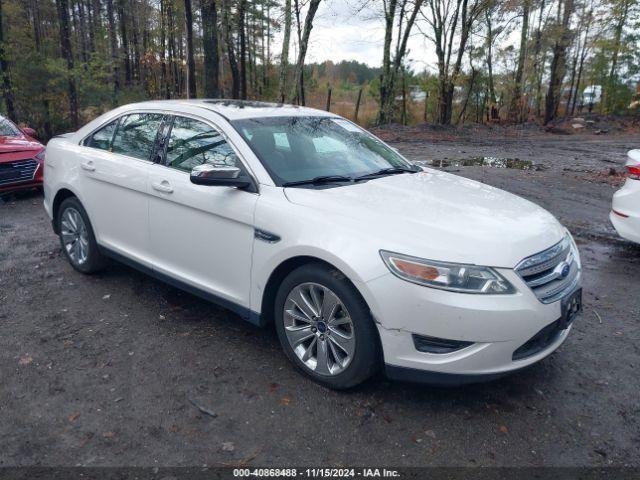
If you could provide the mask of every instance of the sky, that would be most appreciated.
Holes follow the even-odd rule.
[[[382,62],[382,47],[384,36],[384,26],[380,11],[365,9],[358,12],[356,6],[358,2],[351,2],[343,0],[326,0],[321,3],[315,18],[307,54],[306,62],[322,62],[328,60],[339,62],[343,60],[355,60],[373,67],[379,67]],[[409,41],[409,58],[413,67],[418,70],[424,70],[425,62],[430,64],[432,70],[435,65],[436,58],[433,45],[415,29]],[[273,49],[274,55],[281,50],[281,34],[276,36]],[[290,60],[294,62],[298,45],[294,45]],[[292,40],[296,37],[294,24],[292,35]]]
[[[380,0],[323,0],[320,5],[314,21],[307,53],[306,62],[323,62],[327,60],[338,62],[345,60],[355,60],[373,67],[379,67],[382,62],[382,48],[384,36],[384,26]],[[415,71],[422,71],[426,68],[433,73],[437,73],[437,59],[433,43],[422,34],[415,26],[408,42],[408,62]],[[516,44],[520,32],[516,28],[508,37],[501,40],[499,46],[503,47],[510,43]],[[295,18],[292,28],[292,47],[290,53],[290,61],[294,61],[297,53]],[[281,51],[282,31],[275,36],[272,51],[275,57]],[[358,6],[367,1],[372,7],[358,10]],[[417,24],[424,29],[428,27],[423,20]],[[306,8],[302,16],[303,22]]]

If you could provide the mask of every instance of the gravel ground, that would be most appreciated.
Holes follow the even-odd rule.
[[[98,276],[84,276],[74,271],[63,257],[37,193],[23,193],[0,200],[0,465],[109,466],[215,465],[538,466],[640,466],[640,417],[638,369],[640,365],[640,248],[618,239],[607,219],[611,196],[620,180],[609,168],[621,171],[626,150],[640,145],[639,136],[606,136],[498,135],[479,132],[463,135],[415,129],[394,129],[383,134],[408,157],[421,161],[466,159],[486,155],[530,160],[537,166],[529,170],[450,166],[446,169],[513,192],[545,206],[575,233],[583,257],[585,308],[566,343],[555,353],[531,369],[492,383],[447,389],[398,383],[376,378],[354,391],[338,393],[319,387],[296,373],[282,354],[274,331],[254,328],[231,313],[116,263]]]

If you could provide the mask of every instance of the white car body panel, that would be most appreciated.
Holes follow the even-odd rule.
[[[160,273],[172,276],[191,285],[244,307],[249,307],[252,250],[254,241],[254,211],[258,195],[252,194],[232,188],[216,188],[191,184],[188,173],[154,164],[149,175],[149,209],[148,214],[150,241],[148,248],[151,253],[153,265]],[[172,189],[170,193],[154,190],[153,184],[165,185]]]
[[[610,214],[610,219],[614,227],[621,237],[636,243],[640,243],[640,180],[636,179],[627,178],[621,189],[614,193],[612,203],[612,211]],[[627,166],[640,166],[640,149],[628,151],[628,157]],[[625,217],[615,213],[616,212],[622,213]]]
[[[566,232],[553,216],[531,202],[506,192],[475,181],[432,169],[426,169],[418,174],[390,176],[348,187],[321,190],[305,189],[287,189],[286,194],[291,202],[328,215],[335,221],[336,216],[342,217],[340,224],[356,225],[360,234],[374,237],[377,248],[425,258],[425,251],[434,260],[512,268],[526,256],[544,249],[560,241]]]
[[[263,311],[264,291],[273,272],[286,261],[299,257],[312,257],[329,263],[348,277],[370,307],[380,335],[385,361],[388,365],[434,372],[477,375],[511,371],[535,362],[554,351],[566,339],[569,327],[542,351],[521,361],[511,359],[513,351],[561,316],[560,301],[544,305],[513,269],[519,262],[558,243],[568,233],[552,215],[527,200],[484,184],[431,169],[415,174],[392,175],[365,182],[325,189],[279,188],[251,149],[227,120],[277,115],[337,116],[327,112],[295,107],[245,108],[195,101],[158,101],[125,106],[101,116],[73,134],[49,141],[45,174],[45,208],[52,219],[55,194],[65,188],[77,196],[90,217],[98,243],[168,279],[178,281],[226,302],[254,322],[270,313]],[[159,165],[82,146],[81,141],[94,130],[123,114],[143,111],[196,117],[221,130],[258,186],[257,194],[228,187],[201,186],[192,184],[187,173]],[[493,267],[518,290],[512,295],[463,294],[412,284],[393,275],[380,257],[380,249],[428,259]],[[475,342],[472,346],[450,354],[427,354],[414,349],[412,334]],[[254,238],[256,228],[280,238],[270,243]],[[154,185],[169,186],[172,193],[159,191]],[[89,163],[95,170],[81,168]]]
[[[84,205],[88,206],[86,210],[95,226],[94,231],[99,243],[129,257],[136,258],[146,265],[151,265],[151,256],[149,250],[147,179],[151,162],[145,161],[103,151],[97,151],[79,146],[75,146],[79,167],[79,180],[78,189],[84,193]]]

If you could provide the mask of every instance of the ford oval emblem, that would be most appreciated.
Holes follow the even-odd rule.
[[[560,276],[563,278],[565,278],[569,275],[570,271],[570,265],[566,263],[565,263],[562,268],[560,272]]]

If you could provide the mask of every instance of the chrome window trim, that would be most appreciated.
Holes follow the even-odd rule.
[[[145,113],[167,115],[166,110],[140,109],[135,109],[110,118],[101,124],[86,135],[79,141],[78,145],[82,148],[104,152],[124,158],[131,159],[153,164],[152,160],[147,160],[107,150],[100,149],[84,145],[84,142],[95,133],[115,121],[119,122],[114,133],[114,139],[121,121],[124,117],[134,114]]]
[[[255,174],[235,144],[226,133],[223,129],[219,127],[216,123],[208,119],[195,114],[184,112],[174,112],[168,114],[173,117],[171,125],[171,128],[168,133],[167,140],[170,136],[173,128],[173,122],[177,116],[178,117],[190,118],[199,121],[208,125],[221,135],[224,140],[229,144],[248,175],[251,179],[257,191],[258,192],[246,192],[259,195],[260,191],[260,185]],[[165,164],[159,164],[154,162],[154,164],[189,175],[190,173],[169,166]],[[163,161],[167,161],[164,155],[166,152],[166,147],[163,153]]]
[[[85,140],[96,132],[114,121],[119,120],[128,115],[139,113],[156,113],[174,117],[180,116],[200,121],[207,124],[218,132],[232,148],[236,155],[255,185],[257,192],[246,192],[251,193],[260,194],[260,184],[257,180],[257,176],[248,163],[234,142],[217,123],[209,119],[193,113],[164,109],[159,109],[148,108],[144,109],[134,109],[109,118],[83,137],[78,143],[79,147],[104,152],[126,158],[141,161],[149,164],[163,166],[161,167],[172,168],[162,164],[158,164],[150,160],[145,160],[105,150],[97,149],[90,147],[84,145]],[[206,109],[207,112],[217,113],[215,111]],[[182,171],[182,173],[189,174],[189,172]],[[171,170],[180,171],[176,169]]]

